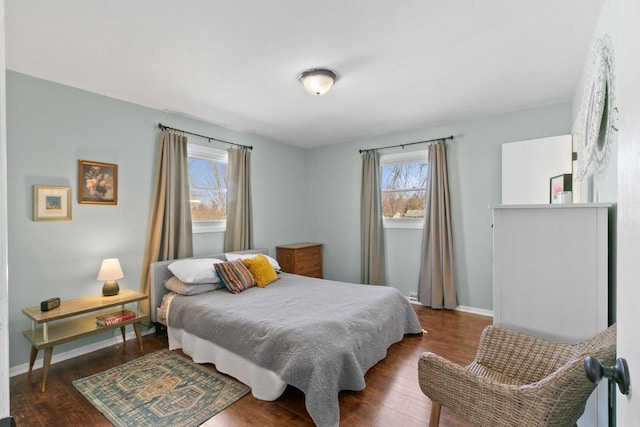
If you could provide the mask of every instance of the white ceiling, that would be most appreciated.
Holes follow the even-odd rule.
[[[6,0],[6,49],[8,69],[161,110],[169,111],[297,146],[308,147],[348,141],[572,100],[603,0],[247,0],[119,0],[99,1],[77,0]],[[320,97],[307,94],[296,78],[304,69],[328,66],[341,76],[332,91]]]

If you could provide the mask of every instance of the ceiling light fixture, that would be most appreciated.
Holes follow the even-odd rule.
[[[331,70],[320,68],[306,70],[299,75],[299,80],[306,90],[313,95],[322,95],[329,91],[337,79],[337,74]]]

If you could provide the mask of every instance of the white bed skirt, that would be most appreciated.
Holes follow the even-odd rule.
[[[287,385],[276,373],[261,367],[248,360],[197,336],[188,333],[181,329],[167,327],[169,350],[181,348],[185,354],[189,355],[195,363],[213,363],[219,372],[232,376],[250,387],[253,396],[258,399],[268,401],[276,400],[284,391]]]

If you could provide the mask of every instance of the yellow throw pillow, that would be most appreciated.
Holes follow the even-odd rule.
[[[258,254],[257,256],[245,259],[242,259],[242,263],[244,264],[254,277],[257,286],[263,288],[273,281],[278,280],[278,276],[266,257],[262,254]]]

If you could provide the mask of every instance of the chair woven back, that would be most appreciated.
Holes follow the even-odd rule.
[[[554,426],[573,426],[584,412],[586,401],[596,386],[587,379],[584,369],[584,360],[587,355],[595,356],[606,366],[614,365],[616,352],[616,326],[614,325],[593,338],[577,344],[556,343],[495,326],[488,326],[483,332],[475,360],[464,369],[432,353],[424,353],[419,360],[419,380],[421,389],[434,403],[442,405],[475,424],[494,427],[529,426],[549,427]]]
[[[572,353],[574,362],[569,362],[571,372],[566,378],[566,384],[558,383],[559,388],[557,391],[556,404],[549,409],[547,422],[540,425],[551,426],[573,425],[584,412],[586,402],[596,386],[587,379],[584,369],[584,361],[587,356],[593,356],[600,360],[603,365],[610,366],[615,363],[616,353],[616,324],[610,327],[593,338],[572,346]]]

